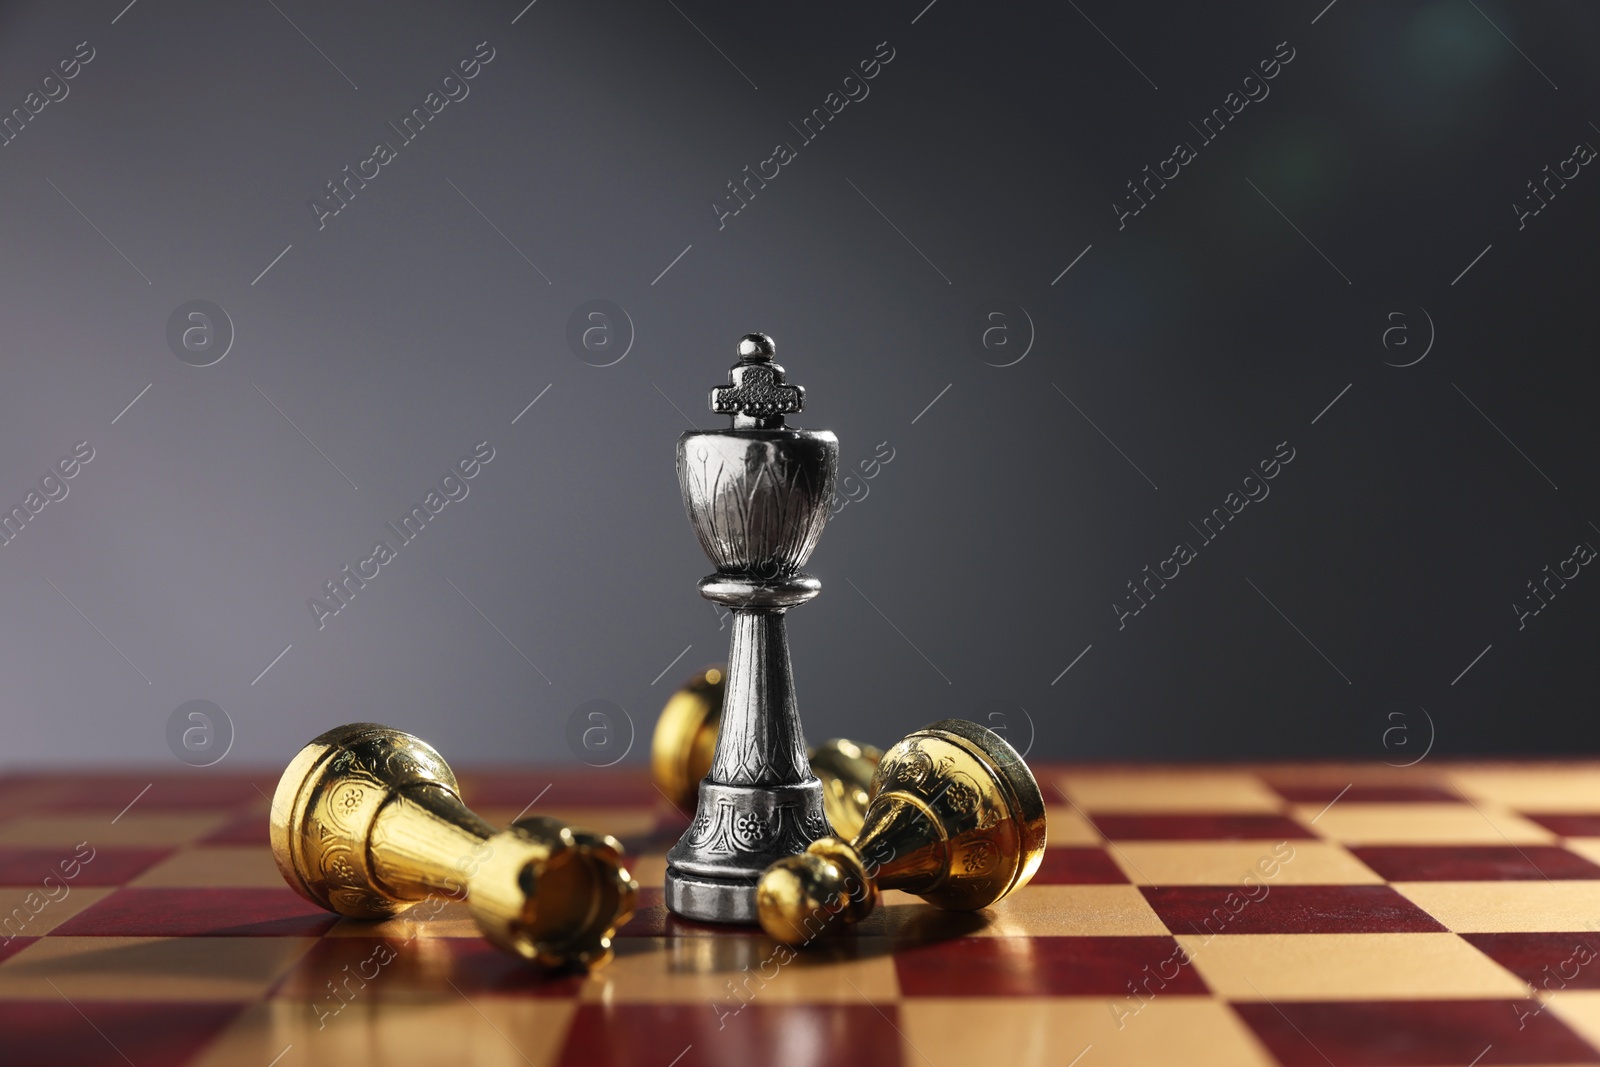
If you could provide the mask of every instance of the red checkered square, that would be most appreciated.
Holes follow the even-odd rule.
[[[1540,992],[1566,989],[1600,989],[1600,935],[1592,930],[1568,933],[1484,933],[1459,935]]]
[[[1107,853],[1102,848],[1051,846],[1046,848],[1041,864],[1030,884],[1041,885],[1091,884],[1129,884],[1129,879]]]
[[[34,1002],[22,1001],[0,1002],[0,1056],[6,1064],[21,1067],[126,1067],[130,1062],[140,1067],[181,1067],[203,1048],[245,1007],[241,1004],[217,1004],[140,1003],[135,1001],[74,1003],[59,999]]]
[[[1273,933],[1384,933],[1441,932],[1448,928],[1387,885],[1261,885],[1249,890],[1257,899],[1248,897],[1244,886],[1197,886],[1142,887],[1142,893],[1168,929],[1179,933],[1246,934]]]
[[[1264,814],[1098,814],[1090,816],[1102,835],[1111,840],[1264,840],[1308,839],[1316,836],[1288,816]]]
[[[1548,1011],[1540,1013],[1537,1001],[1398,1001],[1235,1003],[1234,1008],[1284,1067],[1405,1067],[1434,1067],[1438,1065],[1571,1064],[1600,1064],[1600,1055]]]
[[[102,847],[94,850],[89,863],[75,862],[76,873],[71,879],[63,879],[62,862],[74,859],[74,853],[58,848],[16,847],[0,847],[0,886],[41,886],[45,877],[51,876],[72,886],[116,886],[126,883],[172,853],[173,848],[152,848]]]
[[[319,936],[338,922],[338,916],[312,905],[288,888],[123,888],[92,905],[54,930],[51,936],[308,936]]]
[[[896,952],[895,965],[902,993],[907,996],[937,997],[1048,996],[1130,996],[1148,980],[1149,993],[1205,994],[1207,985],[1185,960],[1175,940],[1169,937],[1078,936],[965,938],[905,948]]]
[[[1351,852],[1388,881],[1493,881],[1539,879],[1565,880],[1578,879],[1600,879],[1600,867],[1583,857],[1556,846],[1451,846],[1394,846],[1352,847]]]
[[[834,1067],[898,1067],[903,1061],[895,1005],[753,1004],[746,1004],[737,1014],[719,1014],[707,1004],[581,1004],[569,1028],[559,1067],[638,1067],[642,1064],[670,1064],[674,1067],[711,1067],[722,1064],[762,1064],[780,1062],[773,1052],[786,1049],[793,1062],[824,1064]]]
[[[1526,814],[1525,817],[1564,837],[1600,837],[1600,813],[1568,814],[1545,813],[1547,814]]]

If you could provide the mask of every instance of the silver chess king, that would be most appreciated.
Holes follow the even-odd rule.
[[[729,384],[710,391],[711,410],[732,417],[729,429],[686,432],[677,443],[677,473],[689,518],[717,572],[699,581],[700,594],[731,609],[733,624],[721,727],[710,772],[699,785],[696,819],[668,855],[664,902],[674,912],[696,921],[756,923],[755,882],[774,861],[803,852],[813,840],[828,834],[821,783],[810,770],[796,701],[785,624],[787,610],[818,595],[820,581],[800,571],[821,535],[835,492],[839,445],[833,433],[787,427],[784,416],[803,410],[804,389],[787,383],[770,337],[752,333],[741,340]]]

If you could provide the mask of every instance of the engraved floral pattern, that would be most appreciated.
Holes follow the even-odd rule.
[[[998,854],[996,847],[990,840],[980,839],[967,844],[962,855],[962,864],[967,874],[980,875],[988,872],[995,864]]]
[[[680,843],[700,856],[732,857],[733,867],[752,862],[763,865],[778,856],[802,853],[812,841],[827,834],[829,830],[820,810],[810,810],[808,806],[794,803],[783,803],[770,812],[755,808],[744,808],[725,798],[718,801],[710,813],[701,812]]]
[[[959,781],[952,781],[944,791],[945,804],[952,813],[958,815],[968,815],[976,809],[979,798],[978,791],[969,784]]]
[[[927,753],[918,748],[909,751],[896,768],[896,781],[906,784],[922,785],[933,771],[933,761]]]
[[[741,843],[753,848],[760,848],[772,831],[769,823],[758,814],[752,811],[748,811],[739,814],[734,821],[735,834]]]

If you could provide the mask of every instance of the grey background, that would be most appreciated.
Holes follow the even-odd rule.
[[[83,39],[96,56],[0,155],[0,280],[6,335],[0,408],[0,502],[11,508],[79,440],[96,456],[0,555],[3,763],[171,762],[166,722],[186,700],[215,701],[235,725],[227,766],[277,764],[329,725],[368,718],[422,733],[454,761],[571,761],[567,720],[585,701],[611,700],[633,719],[635,761],[672,686],[725,653],[728,631],[693,586],[709,569],[685,519],[671,463],[677,434],[715,421],[704,405],[745,331],[766,330],[809,403],[800,424],[834,429],[852,471],[886,441],[894,455],[830,524],[810,565],[825,591],[791,616],[792,649],[807,734],[886,742],[941,716],[981,717],[1048,758],[1365,757],[1400,762],[1433,753],[1594,751],[1600,579],[1583,572],[1520,631],[1513,602],[1582,540],[1600,544],[1594,467],[1595,243],[1599,178],[1588,167],[1520,230],[1512,204],[1581,140],[1600,146],[1594,55],[1600,11],[1579,3],[1030,4],[749,5],[725,3],[199,3],[8,3],[0,14],[0,110],[14,107]],[[483,439],[496,458],[321,631],[306,604]],[[321,231],[307,204],[485,40],[496,58]],[[710,205],[885,40],[894,60],[723,229]],[[1296,459],[1123,629],[1112,606],[1252,470],[1286,440]],[[1123,229],[1111,204],[1285,40],[1296,57]],[[224,360],[196,369],[167,348],[167,317],[191,298],[223,306],[238,334]],[[625,307],[637,339],[621,363],[598,369],[567,347],[568,316],[591,298]],[[1033,344],[1019,364],[978,344],[984,312],[1026,308]]]

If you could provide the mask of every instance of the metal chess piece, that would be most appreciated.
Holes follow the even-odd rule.
[[[661,712],[653,735],[651,757],[652,776],[659,790],[684,813],[693,816],[699,783],[709,774],[722,715],[726,666],[713,666],[699,672],[674,693]],[[830,739],[806,750],[811,771],[822,782],[824,811],[835,836],[850,839],[862,828],[873,776],[883,752],[879,749],[844,739]]]
[[[498,949],[549,966],[594,966],[610,958],[612,936],[634,911],[638,886],[625,867],[621,846],[614,838],[570,827],[544,817],[522,819],[501,832],[468,809],[460,798],[456,778],[435,749],[414,736],[374,724],[353,723],[327,731],[302,749],[280,778],[271,809],[271,844],[278,867],[289,885],[311,902],[351,918],[383,919],[428,899],[465,899],[480,930]]]
[[[806,944],[825,931],[866,917],[877,905],[881,889],[904,889],[941,908],[968,912],[986,907],[1028,882],[1039,867],[1047,838],[1043,798],[1030,770],[1005,739],[984,727],[964,720],[945,720],[915,732],[887,751],[878,768],[864,830],[848,843],[834,836],[814,841],[804,854],[777,861],[759,880],[757,898],[761,926],[773,939],[789,944]]]
[[[755,922],[754,888],[758,875],[776,860],[799,853],[827,831],[822,786],[807,763],[785,631],[786,610],[818,595],[820,581],[800,571],[826,524],[837,478],[838,442],[833,433],[786,428],[783,416],[803,410],[803,388],[786,384],[770,338],[754,333],[741,339],[729,385],[711,390],[711,410],[731,416],[731,429],[685,432],[677,445],[677,472],[686,508],[702,546],[718,570],[698,584],[702,595],[731,609],[733,627],[721,725],[708,774],[699,786],[697,814],[690,828],[668,854],[664,901],[669,909],[690,919],[715,922]]]

